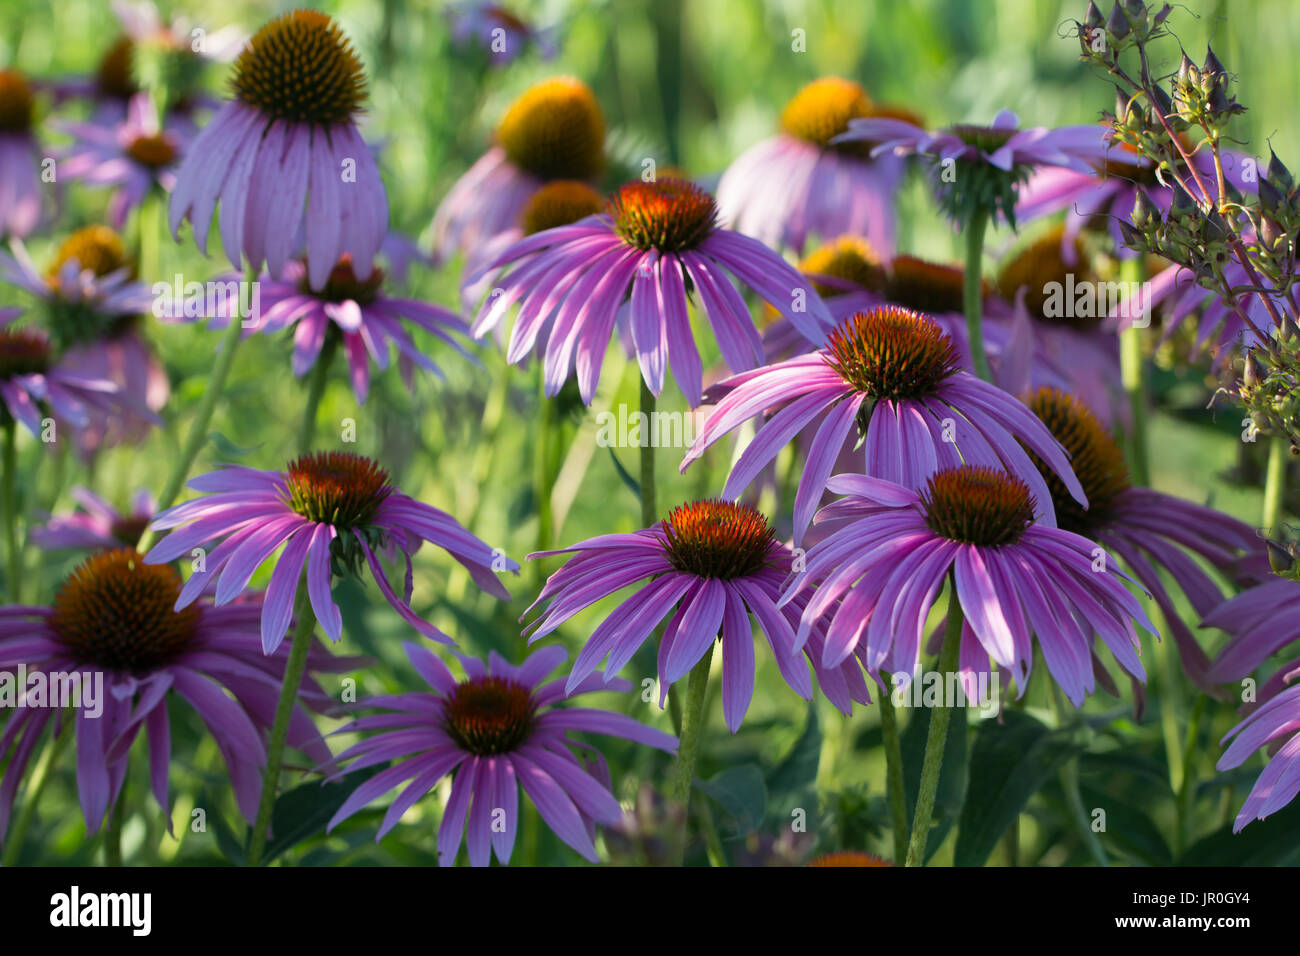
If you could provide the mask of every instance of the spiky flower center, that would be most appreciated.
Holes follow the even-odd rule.
[[[824,854],[814,858],[807,863],[807,867],[892,867],[892,863],[879,857],[861,851],[845,850]]]
[[[25,133],[30,130],[33,112],[33,98],[31,90],[25,78],[16,71],[8,69],[0,69],[0,133]]]
[[[827,363],[853,388],[877,400],[919,399],[932,395],[944,381],[959,370],[959,358],[951,339],[939,325],[924,315],[894,306],[885,306],[866,312],[859,312],[845,320],[830,333],[823,355]]]
[[[886,296],[893,302],[910,309],[931,314],[963,312],[964,269],[958,267],[938,264],[907,255],[899,255],[891,262],[886,282]]]
[[[1083,489],[1088,505],[1086,509],[1075,500],[1054,470],[1030,451],[1030,457],[1044,478],[1051,494],[1059,527],[1089,537],[1116,515],[1121,496],[1130,488],[1130,478],[1121,448],[1099,419],[1077,397],[1045,386],[1034,393],[1028,403],[1029,407],[1068,452],[1071,466]]]
[[[678,570],[698,577],[728,580],[754,575],[767,565],[775,540],[774,529],[763,515],[747,505],[721,500],[704,500],[677,506],[660,525],[666,537],[665,551],[670,564]]]
[[[80,271],[91,271],[98,279],[131,265],[125,246],[120,236],[112,229],[103,225],[91,225],[78,230],[69,236],[60,246],[48,271],[49,278],[55,279],[64,265],[71,260],[76,260]]]
[[[299,285],[299,290],[321,300],[336,303],[350,300],[366,306],[376,300],[385,278],[384,270],[375,267],[367,279],[361,281],[357,278],[350,254],[345,253],[331,271],[323,287],[318,290],[311,290],[305,270]]]
[[[717,229],[717,208],[713,197],[693,183],[683,179],[663,178],[653,182],[633,181],[620,188],[608,201],[608,211],[614,220],[616,231],[627,244],[643,250],[656,249],[663,253],[693,249]]]
[[[147,565],[133,548],[121,548],[96,554],[77,567],[61,585],[53,601],[50,627],[79,663],[116,671],[142,674],[166,664],[185,651],[195,636],[201,609],[199,604],[192,604],[178,612],[172,609],[181,591],[181,577],[171,565]]]
[[[604,199],[598,192],[585,183],[577,180],[556,180],[545,184],[535,191],[525,206],[520,218],[521,229],[524,235],[530,235],[550,229],[568,225],[600,212],[604,205]]]
[[[497,676],[484,676],[459,683],[447,699],[444,712],[445,730],[464,750],[479,756],[490,756],[514,751],[526,740],[532,728],[536,707],[530,688],[516,681]]]
[[[850,120],[872,116],[872,102],[859,84],[837,77],[825,77],[812,82],[799,91],[785,106],[780,121],[782,130],[789,135],[824,148],[832,148],[831,138],[847,132]],[[869,144],[854,142],[834,146],[838,150],[864,155],[869,151]]]
[[[109,98],[127,100],[140,91],[135,79],[133,67],[134,51],[134,44],[130,36],[122,35],[104,54],[97,68],[95,79],[98,90],[101,95]]]
[[[954,135],[964,143],[991,154],[1006,144],[1019,131],[1013,128],[996,128],[985,126],[969,124],[957,124],[947,128],[947,132]]]
[[[878,257],[867,240],[854,236],[842,236],[812,251],[799,265],[800,271],[811,278],[816,291],[823,297],[838,295],[859,288],[864,288],[877,292],[883,291],[885,283],[885,273]]]
[[[127,154],[136,162],[151,169],[159,169],[170,165],[177,160],[177,151],[174,143],[170,137],[163,133],[152,135],[142,135],[133,139],[126,149]]]
[[[1034,520],[1034,503],[1027,484],[1009,473],[985,466],[964,466],[939,472],[931,477],[921,497],[927,524],[933,531],[951,540],[983,547],[997,547],[1015,543]]]
[[[600,172],[604,164],[605,123],[601,110],[590,88],[574,77],[555,77],[532,86],[513,102],[502,119],[497,136],[508,158],[513,164],[542,179],[562,178],[588,180]]]
[[[41,334],[25,329],[0,329],[0,380],[6,380],[20,375],[43,374],[48,371],[52,363],[52,354],[48,341]]]
[[[1092,280],[1083,244],[1077,237],[1073,241],[1075,265],[1068,265],[1062,252],[1063,226],[1057,226],[1019,252],[1004,265],[997,279],[998,289],[1003,298],[1013,300],[1020,288],[1025,287],[1025,305],[1031,316],[1052,322],[1077,326],[1093,326],[1100,320],[1073,318],[1074,308],[1065,308],[1062,296],[1067,286],[1067,277],[1073,275],[1075,285]],[[1062,306],[1058,309],[1047,307],[1054,300]]]
[[[329,125],[349,122],[366,98],[366,82],[362,66],[346,35],[330,17],[312,10],[295,10],[270,21],[254,35],[235,62],[234,94],[242,102],[274,118],[287,121]]]
[[[286,482],[289,506],[297,513],[312,521],[329,524],[342,531],[366,526],[380,505],[392,492],[386,470],[369,458],[346,452],[317,452],[303,455],[288,464],[286,471]]]

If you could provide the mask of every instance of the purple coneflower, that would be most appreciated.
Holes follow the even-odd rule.
[[[1206,676],[1210,683],[1235,682],[1248,675],[1267,658],[1288,644],[1300,638],[1300,614],[1295,613],[1300,604],[1300,583],[1284,578],[1270,576],[1267,580],[1219,604],[1203,616],[1202,627],[1217,627],[1229,634],[1229,640],[1212,662]]]
[[[964,466],[932,474],[921,494],[882,479],[839,474],[827,486],[845,498],[819,511],[818,520],[842,519],[844,523],[808,552],[805,572],[792,576],[781,600],[794,601],[814,582],[818,585],[804,609],[800,625],[802,634],[828,617],[823,666],[837,666],[864,643],[867,671],[914,673],[919,660],[923,627],[940,589],[950,571],[964,621],[960,653],[961,671],[987,674],[989,658],[1013,675],[1023,695],[1033,662],[1032,638],[1036,635],[1050,673],[1077,708],[1095,687],[1093,637],[1099,635],[1124,670],[1144,680],[1134,622],[1155,633],[1140,606],[1113,569],[1097,570],[1098,546],[1075,533],[1034,522],[1035,504],[1027,483],[1012,474],[986,467]]]
[[[560,647],[540,649],[516,667],[491,652],[488,662],[458,654],[467,678],[459,681],[429,649],[408,643],[404,647],[413,666],[435,693],[413,692],[361,701],[388,713],[355,719],[337,733],[381,728],[385,731],[346,749],[337,760],[355,759],[346,772],[406,757],[358,786],[327,825],[331,829],[375,798],[410,780],[386,813],[375,839],[381,839],[417,801],[429,793],[443,776],[455,772],[437,838],[440,865],[453,866],[464,838],[471,866],[488,866],[493,852],[500,863],[508,865],[518,829],[518,793],[520,785],[546,823],[559,838],[590,862],[599,862],[594,846],[595,824],[615,825],[624,814],[611,792],[608,771],[598,751],[567,738],[570,731],[619,737],[675,754],[677,739],[622,714],[589,708],[552,706],[567,697],[604,689],[631,690],[631,683],[594,674],[567,693],[562,680],[543,681],[567,656]]]
[[[59,168],[71,180],[81,180],[90,185],[115,187],[108,208],[110,222],[117,229],[122,229],[131,210],[140,206],[155,187],[169,193],[175,186],[177,165],[188,144],[188,132],[174,124],[164,130],[151,96],[141,93],[130,99],[127,117],[121,124],[111,128],[95,123],[67,124],[66,129],[76,140],[66,151]]]
[[[495,144],[460,177],[439,205],[432,226],[434,260],[440,262],[461,251],[477,262],[481,248],[502,233],[518,227],[522,211],[542,184],[557,179],[592,182],[604,168],[605,122],[597,100],[588,86],[574,77],[564,76],[549,78],[527,89],[507,110],[498,129]]]
[[[221,203],[220,232],[226,254],[237,270],[247,258],[251,272],[259,271],[264,260],[271,275],[279,279],[294,249],[294,242],[305,214],[308,274],[312,287],[321,287],[344,252],[361,268],[370,267],[389,228],[385,188],[370,150],[353,123],[366,94],[362,66],[345,35],[329,16],[310,10],[295,10],[271,21],[254,35],[235,63],[234,99],[223,106],[194,141],[178,173],[169,208],[169,225],[174,236],[184,218],[191,218],[195,240],[203,252],[217,203]]]
[[[205,603],[173,610],[182,583],[174,568],[148,566],[133,549],[120,548],[88,557],[60,586],[50,606],[12,606],[0,608],[0,670],[23,666],[46,673],[76,675],[83,693],[75,717],[78,792],[88,834],[96,833],[119,794],[127,771],[129,750],[142,729],[147,730],[153,795],[162,809],[167,812],[170,747],[169,696],[184,700],[206,724],[226,761],[242,814],[251,822],[255,817],[266,755],[264,737],[274,718],[280,680],[289,651],[264,658],[258,651],[257,602],[245,602],[221,609]],[[0,838],[4,833],[17,789],[46,725],[53,719],[56,734],[65,718],[60,707],[17,707],[0,736],[0,753],[15,749],[0,785]],[[304,710],[296,708],[287,739],[315,761],[329,763],[331,754]],[[331,657],[318,647],[309,654],[309,668],[320,671],[347,671],[356,661]],[[310,679],[299,694],[299,701],[320,712],[331,708],[331,698]],[[92,690],[102,674],[102,695]]]
[[[919,490],[935,472],[967,463],[1008,470],[1026,483],[1033,493],[1038,519],[1054,524],[1050,493],[1025,449],[1046,460],[1082,504],[1083,492],[1059,443],[1020,401],[959,368],[958,356],[950,337],[929,317],[890,305],[851,317],[835,329],[824,349],[732,378],[718,386],[726,391],[682,461],[683,471],[719,438],[759,414],[776,409],[735,463],[722,494],[734,499],[782,448],[823,414],[801,476],[793,510],[796,545],[816,509],[837,456],[861,437],[864,447],[864,474]]]
[[[1253,528],[1219,511],[1131,484],[1121,448],[1100,420],[1077,397],[1045,387],[1029,397],[1027,405],[1069,452],[1071,465],[1084,490],[1088,504],[1086,510],[1067,493],[1060,479],[1035,458],[1050,490],[1059,527],[1100,544],[1122,560],[1134,577],[1153,597],[1168,625],[1189,678],[1205,690],[1220,680],[1209,673],[1209,660],[1185,623],[1163,576],[1167,575],[1199,615],[1207,615],[1225,601],[1222,588],[1196,558],[1230,578],[1236,578],[1245,558],[1262,556],[1261,544]]]
[[[452,36],[458,46],[473,46],[487,54],[493,66],[505,66],[515,61],[531,45],[536,47],[543,58],[549,59],[555,55],[556,50],[550,30],[535,28],[503,5],[487,0],[465,0],[447,6],[446,13],[450,21]]]
[[[1246,718],[1219,741],[1222,746],[1231,742],[1215,766],[1221,772],[1239,767],[1259,748],[1267,745],[1271,756],[1267,766],[1260,774],[1234,821],[1233,832],[1237,833],[1255,819],[1263,819],[1290,803],[1300,791],[1300,682],[1300,661],[1292,661],[1284,666],[1260,688],[1260,699]],[[1297,595],[1294,591],[1290,597],[1290,608],[1294,609]]]
[[[154,516],[155,500],[149,490],[140,490],[133,498],[130,511],[125,513],[119,511],[106,500],[85,487],[76,486],[69,493],[80,508],[68,514],[51,516],[44,524],[31,527],[30,538],[33,544],[46,551],[68,549],[100,551],[135,546]]]
[[[29,329],[0,327],[0,425],[21,422],[37,439],[42,437],[45,408],[77,430],[89,427],[93,413],[121,413],[118,385],[105,380],[88,378],[57,363],[52,347],[44,335]],[[0,310],[0,318],[13,315],[18,310]]]
[[[33,230],[40,219],[42,190],[39,168],[40,152],[32,132],[34,103],[31,89],[22,74],[10,69],[0,69],[0,236],[25,236]]]
[[[688,318],[687,289],[692,288],[707,312],[724,360],[734,372],[753,368],[763,362],[762,344],[748,309],[727,272],[759,294],[814,344],[823,341],[831,323],[826,307],[808,281],[779,256],[756,240],[719,228],[714,198],[692,183],[672,178],[626,184],[610,198],[605,212],[564,227],[546,230],[519,241],[483,270],[514,264],[482,307],[472,329],[477,337],[492,329],[515,302],[521,303],[507,352],[508,362],[521,363],[535,347],[543,357],[546,394],[555,395],[575,368],[581,399],[590,405],[620,309],[629,294],[631,333],[645,385],[659,396],[670,360],[676,382],[692,408],[701,403],[703,370]]]
[[[341,638],[341,614],[330,594],[332,577],[346,573],[358,574],[363,560],[388,603],[423,636],[446,643],[455,643],[409,608],[412,585],[410,558],[424,540],[444,549],[466,568],[480,588],[505,601],[510,596],[493,572],[498,568],[516,571],[520,568],[464,529],[452,516],[404,495],[388,482],[387,472],[372,460],[352,453],[320,452],[299,456],[282,473],[232,465],[190,480],[188,487],[209,494],[162,511],[150,525],[153,530],[177,529],[150,549],[145,559],[148,564],[168,563],[218,538],[222,542],[207,555],[203,568],[192,573],[177,601],[177,608],[189,606],[220,572],[215,591],[216,604],[224,605],[239,595],[258,568],[283,545],[270,580],[260,621],[264,652],[273,654],[287,631],[300,578],[305,570],[311,605],[326,634],[335,642]],[[393,592],[375,550],[394,559],[400,554],[407,566],[404,598]]]
[[[776,248],[787,246],[799,251],[813,234],[828,240],[845,233],[864,234],[880,255],[893,256],[896,230],[895,196],[905,170],[904,161],[894,153],[872,156],[870,143],[834,141],[849,130],[851,120],[880,115],[858,83],[828,76],[807,85],[787,104],[781,115],[781,133],[744,151],[724,172],[716,188],[722,219],[737,231]]]
[[[803,601],[778,610],[779,588],[796,561],[792,550],[775,539],[772,527],[762,515],[746,505],[720,501],[700,501],[680,506],[654,527],[626,534],[603,535],[559,550],[528,555],[533,559],[571,553],[577,554],[549,578],[532,608],[550,605],[525,631],[533,642],[551,632],[576,613],[628,586],[644,584],[597,627],[577,658],[566,686],[571,690],[581,685],[608,655],[607,676],[617,674],[665,617],[673,614],[657,649],[661,708],[670,688],[713,650],[715,639],[722,642],[722,697],[725,723],[736,733],[748,709],[754,689],[755,665],[751,617],[764,633],[783,678],[803,699],[811,699],[812,685],[806,665],[798,658],[802,650],[814,668],[824,693],[844,714],[851,711],[852,701],[871,702],[857,665],[822,667],[822,634],[815,629],[795,636]]]
[[[399,364],[408,385],[415,365],[442,377],[442,371],[416,344],[403,323],[408,322],[436,336],[467,358],[472,357],[451,333],[469,336],[469,327],[455,312],[424,302],[384,295],[385,270],[375,266],[366,280],[358,280],[352,261],[345,255],[321,286],[313,287],[307,282],[307,266],[296,259],[286,266],[281,280],[261,279],[261,331],[273,332],[292,326],[294,341],[292,374],[301,377],[319,360],[326,343],[340,342],[346,354],[353,389],[359,403],[365,404],[370,380],[369,364],[372,359],[381,371],[388,367],[393,346],[400,353]]]

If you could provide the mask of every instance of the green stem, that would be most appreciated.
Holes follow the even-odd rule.
[[[1109,862],[1101,842],[1089,823],[1088,814],[1083,804],[1079,786],[1077,762],[1075,757],[1071,757],[1060,768],[1060,780],[1070,811],[1070,816],[1078,834],[1099,867],[1107,867]],[[1058,729],[1064,726],[1066,713],[1059,685],[1051,681],[1053,707]]]
[[[683,709],[679,748],[672,793],[673,802],[681,809],[681,830],[673,848],[673,865],[681,865],[684,858],[689,825],[689,805],[695,765],[704,719],[704,707],[713,650],[712,644],[690,673]]]
[[[328,380],[328,376],[333,357],[339,342],[339,336],[331,325],[316,361],[310,373],[305,411],[301,423],[296,445],[299,454],[306,454],[313,449],[317,414]]]
[[[208,429],[218,401],[225,387],[243,331],[242,325],[237,316],[233,316],[222,340],[214,369],[179,456],[175,462],[157,502],[158,513],[170,507],[178,496],[194,461],[208,437]],[[139,553],[147,552],[154,536],[154,531],[146,530],[137,546]]]
[[[1289,440],[1282,436],[1274,436],[1269,439],[1269,451],[1265,482],[1262,526],[1268,536],[1276,538],[1281,535],[1280,522],[1282,514],[1286,480],[1286,472]]]
[[[142,201],[137,213],[138,243],[138,273],[144,281],[149,282],[159,279],[159,240],[161,231],[160,214],[163,202],[163,194],[155,187],[150,189]]]
[[[311,607],[305,577],[299,586],[296,611],[297,621],[268,744],[267,762],[256,820],[250,836],[247,865],[256,867],[261,862],[274,805],[290,721],[306,666],[308,655],[313,638],[316,619]]]
[[[1175,836],[1174,853],[1177,858],[1190,843],[1192,825],[1192,815],[1195,786],[1195,760],[1199,738],[1199,726],[1206,709],[1208,697],[1203,694],[1198,696],[1189,719],[1183,755],[1183,775],[1176,801],[1176,819],[1177,831]]]
[[[988,212],[980,211],[974,214],[966,227],[966,257],[963,284],[963,302],[971,353],[977,377],[991,383],[992,379],[985,348],[982,326],[982,260],[985,234],[988,221]]]
[[[1131,419],[1130,440],[1130,457],[1133,479],[1138,485],[1145,486],[1150,484],[1149,446],[1147,420],[1147,399],[1142,348],[1142,329],[1133,324],[1120,332],[1121,380],[1128,400]],[[1144,277],[1141,257],[1122,262],[1120,276],[1122,284],[1140,283]]]
[[[945,703],[935,708],[931,716],[925,747],[919,788],[910,838],[904,863],[906,867],[924,866],[925,852],[953,708]],[[938,670],[946,688],[948,681],[947,675],[958,670],[963,616],[956,588],[955,577],[949,577],[949,602],[945,634],[939,655]]]
[[[110,809],[104,833],[105,866],[112,867],[121,867],[123,863],[121,844],[122,829],[125,816],[127,782],[125,779],[117,799]]]
[[[17,537],[17,507],[15,489],[16,465],[16,421],[6,414],[3,442],[3,497],[4,527],[7,557],[8,598],[11,604],[20,604],[22,560]]]
[[[534,479],[538,520],[536,552],[550,550],[553,532],[551,441],[552,432],[555,426],[555,402],[546,395],[542,363],[538,363],[538,392],[539,410],[535,457],[535,474]],[[537,579],[536,584],[539,590],[544,579],[542,561],[533,561],[533,569]]]
[[[655,524],[659,518],[656,496],[655,471],[655,450],[652,440],[655,431],[651,426],[656,406],[656,399],[641,376],[640,381],[640,409],[645,417],[645,441],[640,450],[640,480],[642,527],[648,528]]]
[[[901,746],[896,712],[892,701],[890,675],[884,674],[885,688],[880,695],[880,718],[886,761],[886,780],[889,804],[893,826],[894,848],[894,860],[899,860],[906,854],[908,832]]]
[[[22,807],[4,845],[3,855],[0,855],[0,866],[6,867],[16,865],[26,834],[35,818],[41,797],[69,741],[73,738],[72,727],[74,719],[66,713],[64,723],[58,734],[48,740],[45,749],[29,780]]]

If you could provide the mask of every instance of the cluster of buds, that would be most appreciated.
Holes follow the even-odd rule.
[[[1257,242],[1257,268],[1282,292],[1288,291],[1295,280],[1296,253],[1297,241],[1300,236],[1300,188],[1285,165],[1271,152],[1266,174],[1258,183],[1258,208],[1254,211]]]
[[[1094,2],[1090,2],[1083,22],[1075,21],[1083,58],[1099,65],[1108,67],[1116,63],[1119,54],[1129,47],[1139,44],[1144,44],[1164,35],[1163,24],[1173,9],[1168,3],[1153,15],[1142,0],[1116,0],[1109,15],[1104,17]]]
[[[1258,431],[1269,436],[1282,436],[1290,441],[1293,453],[1300,453],[1300,336],[1293,333],[1275,337],[1271,349],[1249,349],[1244,356],[1242,376],[1235,389],[1236,396]]]
[[[1201,209],[1187,192],[1175,190],[1169,213],[1165,216],[1144,192],[1138,191],[1129,224],[1121,221],[1120,230],[1127,246],[1142,253],[1160,256],[1191,271],[1200,283],[1210,289],[1219,289],[1230,257],[1229,244],[1233,237],[1226,220],[1217,207],[1206,210]]]
[[[1219,135],[1233,115],[1244,112],[1244,108],[1229,93],[1230,78],[1209,47],[1203,64],[1199,69],[1183,52],[1180,67],[1172,85],[1177,117],[1187,124],[1203,126],[1212,137]]]

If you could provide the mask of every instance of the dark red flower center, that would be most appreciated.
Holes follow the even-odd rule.
[[[693,249],[717,229],[717,209],[714,197],[686,179],[662,178],[654,182],[633,181],[620,188],[608,201],[608,211],[614,220],[616,231],[627,244],[643,250],[656,249],[663,253]]]
[[[1014,255],[1001,269],[997,281],[1000,294],[1009,301],[1013,301],[1020,288],[1025,287],[1025,306],[1031,316],[1045,321],[1083,329],[1094,328],[1102,319],[1089,316],[1075,317],[1076,308],[1066,306],[1063,298],[1068,282],[1068,276],[1073,275],[1073,287],[1094,281],[1084,245],[1077,237],[1073,242],[1075,265],[1067,264],[1062,253],[1063,226],[1058,225]],[[1060,308],[1047,307],[1054,298]]]
[[[490,756],[515,750],[526,740],[532,727],[536,708],[530,688],[513,680],[495,676],[484,676],[459,683],[447,699],[444,714],[445,730],[461,748],[477,756]]]
[[[116,671],[143,673],[165,665],[187,649],[195,636],[202,607],[194,603],[178,612],[172,609],[181,591],[181,577],[171,565],[147,565],[133,548],[122,548],[96,554],[77,567],[60,586],[53,601],[50,627],[79,663]]]
[[[135,80],[133,70],[134,44],[130,36],[122,35],[106,52],[101,59],[96,71],[96,85],[101,95],[109,98],[127,100],[140,90]]]
[[[235,62],[234,93],[240,101],[274,118],[287,121],[329,125],[349,122],[366,98],[366,82],[362,66],[346,35],[330,17],[312,10],[295,10],[270,21],[254,35]]]
[[[1114,517],[1122,496],[1130,488],[1130,478],[1121,448],[1099,419],[1077,397],[1045,386],[1033,394],[1027,404],[1069,454],[1071,466],[1083,489],[1088,505],[1086,509],[1074,499],[1057,474],[1032,452],[1026,449],[1045,481],[1051,494],[1059,527],[1088,537]]]
[[[774,529],[764,516],[748,505],[722,500],[704,500],[677,506],[660,525],[667,539],[664,546],[667,558],[674,568],[697,577],[730,580],[754,575],[767,565],[775,545]]]
[[[831,148],[864,156],[869,152],[871,144],[856,141],[832,146],[831,139],[848,131],[850,120],[872,116],[872,105],[870,99],[859,84],[837,77],[825,77],[812,82],[799,91],[785,106],[780,119],[782,130],[789,135],[824,148]]]
[[[878,292],[884,290],[885,274],[879,258],[867,240],[854,236],[842,236],[821,246],[805,257],[799,265],[800,271],[811,278],[814,287],[821,296],[828,297],[863,288]]]
[[[366,526],[379,506],[392,492],[386,471],[371,459],[351,453],[339,452],[317,452],[303,455],[289,463],[285,472],[289,506],[297,513],[314,522],[330,524],[340,531]]]
[[[886,295],[893,303],[921,312],[936,314],[963,311],[963,294],[964,270],[959,267],[938,264],[910,256],[900,255],[891,262],[886,283]],[[985,283],[985,295],[989,289]]]
[[[1028,487],[1022,480],[1006,472],[984,466],[964,466],[939,472],[931,477],[921,498],[926,514],[926,524],[936,533],[952,540],[984,547],[997,547],[1015,543],[1034,520],[1034,503]]]
[[[42,335],[30,329],[0,329],[0,380],[5,380],[20,375],[45,374],[52,365],[52,353],[49,341]]]
[[[30,87],[24,77],[16,71],[8,69],[0,69],[0,132],[11,133],[25,133],[30,130],[33,112],[33,98]]]
[[[377,298],[385,277],[384,270],[375,267],[368,278],[364,280],[357,279],[351,256],[345,253],[331,271],[323,287],[317,291],[309,288],[306,271],[299,283],[299,289],[304,293],[325,301],[336,303],[351,300],[361,305],[371,304]]]
[[[850,316],[830,333],[823,355],[827,363],[854,389],[876,399],[894,400],[925,397],[933,394],[942,382],[959,370],[958,354],[947,333],[936,323],[924,315],[894,306],[885,306]]]
[[[530,235],[550,229],[568,225],[600,212],[604,205],[604,199],[598,192],[584,182],[573,180],[556,180],[543,185],[531,196],[520,217],[521,229],[524,235]]]
[[[133,514],[121,516],[111,522],[110,533],[114,539],[128,546],[134,547],[138,542],[152,519],[147,515],[137,515]]]
[[[600,172],[604,165],[605,122],[600,107],[589,87],[577,78],[562,76],[546,80],[531,87],[515,100],[504,115],[498,130],[498,139],[508,158],[516,166],[542,179],[567,179],[590,180]]]
[[[127,147],[126,151],[130,157],[138,163],[152,169],[157,169],[171,165],[177,158],[177,151],[170,137],[162,133],[136,137]]]

